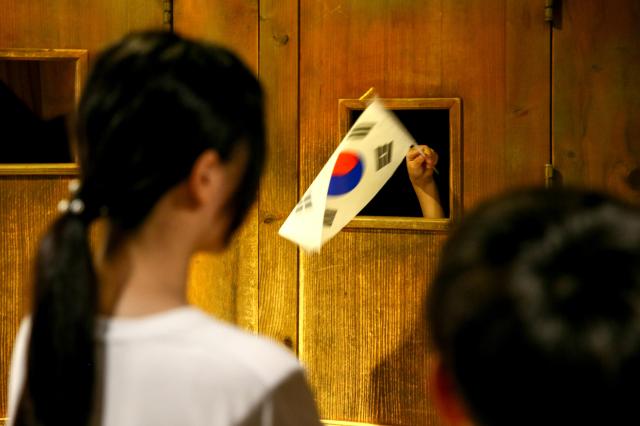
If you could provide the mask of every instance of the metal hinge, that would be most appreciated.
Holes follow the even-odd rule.
[[[166,30],[173,31],[173,0],[163,0],[163,28]]]
[[[545,164],[544,174],[545,180],[545,188],[551,188],[553,185],[554,172],[554,168],[552,164]]]
[[[544,17],[545,22],[553,22],[554,18],[554,10],[553,5],[554,1],[552,0],[545,0]]]

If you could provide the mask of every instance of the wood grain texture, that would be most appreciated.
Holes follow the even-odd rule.
[[[207,312],[219,318],[238,325],[252,331],[258,331],[257,240],[257,209],[253,207],[244,225],[240,228],[231,245],[224,253],[219,255],[201,254],[195,256],[191,264],[188,291],[188,298],[189,302],[201,308]]]
[[[74,163],[44,163],[42,164],[0,164],[0,176],[6,175],[7,176],[77,176],[79,173],[79,166]]]
[[[72,113],[79,98],[86,77],[87,65],[87,51],[80,49],[12,49],[0,48],[0,79],[38,116],[46,120]]]
[[[341,421],[335,420],[323,420],[320,422],[324,425],[329,426],[383,426],[385,425],[367,423],[359,422]]]
[[[138,0],[122,1],[100,0],[85,1],[77,0],[58,0],[54,1],[42,0],[3,0],[0,18],[0,48],[42,48],[51,49],[55,48],[88,49],[90,60],[94,58],[97,52],[130,31],[149,28],[162,29],[162,2],[158,0]]]
[[[537,0],[518,1],[469,1],[443,2],[442,31],[446,39],[443,43],[442,73],[447,77],[441,88],[448,93],[454,93],[463,99],[463,206],[466,211],[485,198],[508,189],[524,185],[544,185],[544,164],[550,162],[549,139],[549,89],[550,59],[549,26],[544,21],[544,11]]]
[[[8,61],[0,56],[0,79],[32,112],[38,116],[42,117],[42,107],[41,72],[38,62]]]
[[[544,164],[549,161],[549,87],[550,29],[543,21],[543,9],[537,1],[476,0],[444,1],[374,0],[329,1],[300,0],[300,189],[306,189],[337,145],[338,99],[356,98],[373,86],[381,98],[409,98],[458,97],[462,99],[462,206],[465,210],[488,196],[518,185],[544,182]],[[300,357],[309,370],[323,418],[329,423],[343,421],[401,425],[439,424],[429,397],[427,326],[420,317],[428,283],[437,262],[438,248],[447,234],[437,231],[353,229],[343,232],[325,246],[319,256],[300,254]]]
[[[80,94],[75,92],[76,82],[76,78],[75,74],[76,64],[74,60],[61,60],[59,61],[45,61],[40,63],[40,81],[42,89],[41,110],[41,117],[46,120],[61,116],[71,115],[74,112],[77,98]],[[85,76],[82,76],[82,82]]]
[[[321,255],[304,255],[301,260],[302,290],[300,316],[300,357],[308,368],[309,379],[313,386],[323,419],[368,422],[378,424],[409,425],[438,424],[437,415],[430,399],[431,389],[426,372],[430,370],[432,360],[423,313],[423,301],[436,264],[438,249],[446,237],[446,233],[418,233],[410,231],[350,231],[339,234]]]
[[[6,416],[7,384],[11,353],[15,336],[21,319],[30,308],[30,295],[33,261],[39,239],[57,213],[56,207],[59,200],[66,198],[69,178],[53,177],[17,177],[1,176],[0,181],[0,304],[1,308],[0,313],[0,417]]]
[[[554,164],[564,185],[583,185],[611,192],[640,205],[640,3],[634,0],[596,1],[582,2],[575,0],[562,1],[562,10],[553,32],[553,143]]]
[[[223,255],[198,255],[192,263],[188,296],[191,303],[220,318],[234,323],[252,331],[258,331],[258,209],[256,205],[251,211],[228,250]],[[221,44],[233,50],[257,75],[258,69],[258,10],[257,1],[233,0],[218,1],[200,0],[174,1],[174,30],[183,35]]]
[[[296,246],[278,236],[277,232],[298,199],[298,2],[294,0],[261,0],[260,5],[260,76],[267,94],[267,130],[268,152],[266,170],[261,186],[260,197],[259,250],[260,290],[260,331],[280,341],[295,351],[297,347],[298,303],[298,270]]]
[[[248,66],[257,72],[258,66],[258,0],[180,0],[174,2],[173,8],[174,16],[174,31],[187,36],[219,43],[231,48],[243,59]]]

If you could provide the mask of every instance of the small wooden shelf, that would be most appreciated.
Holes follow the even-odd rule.
[[[79,173],[79,166],[74,163],[61,163],[57,164],[53,163],[44,163],[42,164],[0,164],[0,176],[36,176],[40,175],[51,176],[77,176]]]

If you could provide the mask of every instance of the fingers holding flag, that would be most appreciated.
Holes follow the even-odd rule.
[[[436,166],[438,162],[438,155],[436,151],[425,145],[415,145],[411,147],[406,156],[406,161],[409,177],[413,186],[421,208],[424,217],[430,219],[439,219],[444,217],[444,213],[440,201],[437,187],[433,177],[434,172],[437,174]]]
[[[433,181],[433,174],[436,170],[436,166],[439,158],[437,152],[431,148],[425,145],[413,145],[407,154],[406,161],[408,171],[411,182],[416,186],[423,187]]]

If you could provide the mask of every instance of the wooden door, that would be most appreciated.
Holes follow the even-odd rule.
[[[640,4],[637,0],[594,1],[565,0],[557,11],[553,32],[553,160],[560,182],[566,185],[585,185],[614,193],[636,204],[640,204]]]
[[[338,99],[357,98],[372,85],[383,98],[459,97],[462,101],[462,192],[455,194],[467,210],[480,200],[505,189],[525,184],[543,184],[545,163],[549,162],[549,87],[550,29],[544,21],[544,8],[539,1],[471,0],[448,2],[437,1],[381,0],[323,1],[301,0],[299,35],[299,195],[306,189],[339,142]],[[319,255],[299,254],[299,356],[308,369],[323,419],[332,425],[346,422],[402,425],[439,424],[430,400],[429,367],[432,360],[427,327],[423,319],[424,297],[438,258],[438,250],[448,234],[445,230],[416,231],[375,228],[347,228],[326,245]]]

